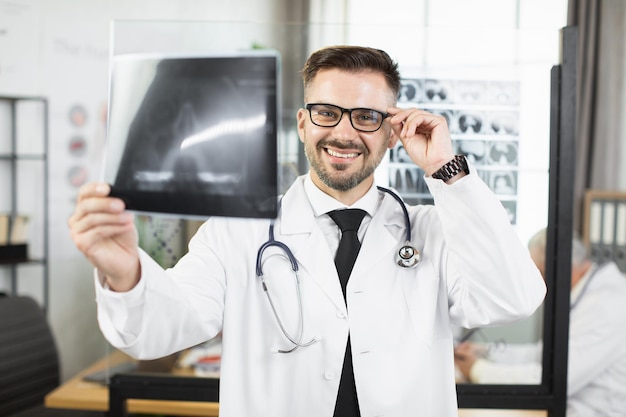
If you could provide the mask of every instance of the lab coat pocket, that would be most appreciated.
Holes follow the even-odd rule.
[[[442,284],[430,260],[426,258],[420,262],[416,268],[402,277],[403,288],[412,327],[416,337],[426,343],[427,347],[431,348],[434,340],[447,335],[448,321],[446,294],[441,288]]]

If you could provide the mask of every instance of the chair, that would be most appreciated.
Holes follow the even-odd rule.
[[[32,298],[24,296],[9,296],[0,292],[0,417],[104,417],[105,413],[74,410],[61,410],[44,408],[44,396],[57,387],[60,381],[58,352],[52,332],[46,317],[40,306]]]

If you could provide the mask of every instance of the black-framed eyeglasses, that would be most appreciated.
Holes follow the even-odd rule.
[[[367,132],[374,132],[380,129],[385,118],[389,117],[390,114],[375,110],[366,108],[359,108],[347,109],[336,105],[324,103],[311,103],[304,105],[309,112],[311,122],[316,125],[322,127],[333,127],[339,124],[344,113],[348,113],[352,127],[358,131]]]

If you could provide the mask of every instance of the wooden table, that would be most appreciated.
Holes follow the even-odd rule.
[[[47,395],[45,399],[45,406],[52,408],[74,409],[98,411],[108,411],[109,407],[108,388],[104,385],[94,382],[83,381],[83,376],[133,359],[119,351],[115,351],[109,356],[88,367]],[[128,413],[154,413],[181,416],[191,416],[218,417],[219,403],[180,401],[173,401],[128,399]],[[460,409],[458,417],[547,417],[547,411],[509,410]],[[173,373],[179,375],[193,375],[192,370],[176,368]]]
[[[99,383],[84,381],[83,377],[91,373],[132,360],[131,358],[119,351],[115,351],[109,356],[99,361],[82,371],[47,395],[45,399],[45,406],[51,408],[76,409],[98,411],[109,411],[109,396],[108,387]],[[127,403],[129,413],[154,413],[181,416],[204,416],[209,417],[218,416],[219,404],[215,403],[186,401],[173,401],[129,399]],[[193,375],[193,370],[187,369],[175,368],[172,373],[178,375]]]
[[[547,417],[547,411],[541,410],[504,410],[482,409],[460,409],[458,416],[461,417]]]

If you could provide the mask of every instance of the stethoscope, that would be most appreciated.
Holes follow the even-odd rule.
[[[268,241],[262,244],[258,250],[256,262],[256,276],[261,279],[262,287],[269,301],[274,316],[283,334],[293,346],[291,349],[278,349],[278,353],[289,353],[301,347],[307,347],[318,341],[314,338],[305,342],[302,341],[304,328],[303,323],[303,309],[300,285],[299,270],[298,264],[292,252],[287,245],[280,241],[277,241],[274,236],[274,219],[270,223],[268,234]],[[270,247],[278,247],[289,260],[295,279],[299,319],[297,331],[297,336],[294,337],[285,327],[278,314],[268,288],[263,271],[263,252]],[[402,209],[405,222],[406,232],[406,240],[396,253],[396,264],[403,268],[415,267],[420,262],[420,253],[411,243],[411,224],[407,209],[404,203],[398,195],[389,189],[383,187],[377,186],[378,190],[386,193],[392,196],[398,203]]]

